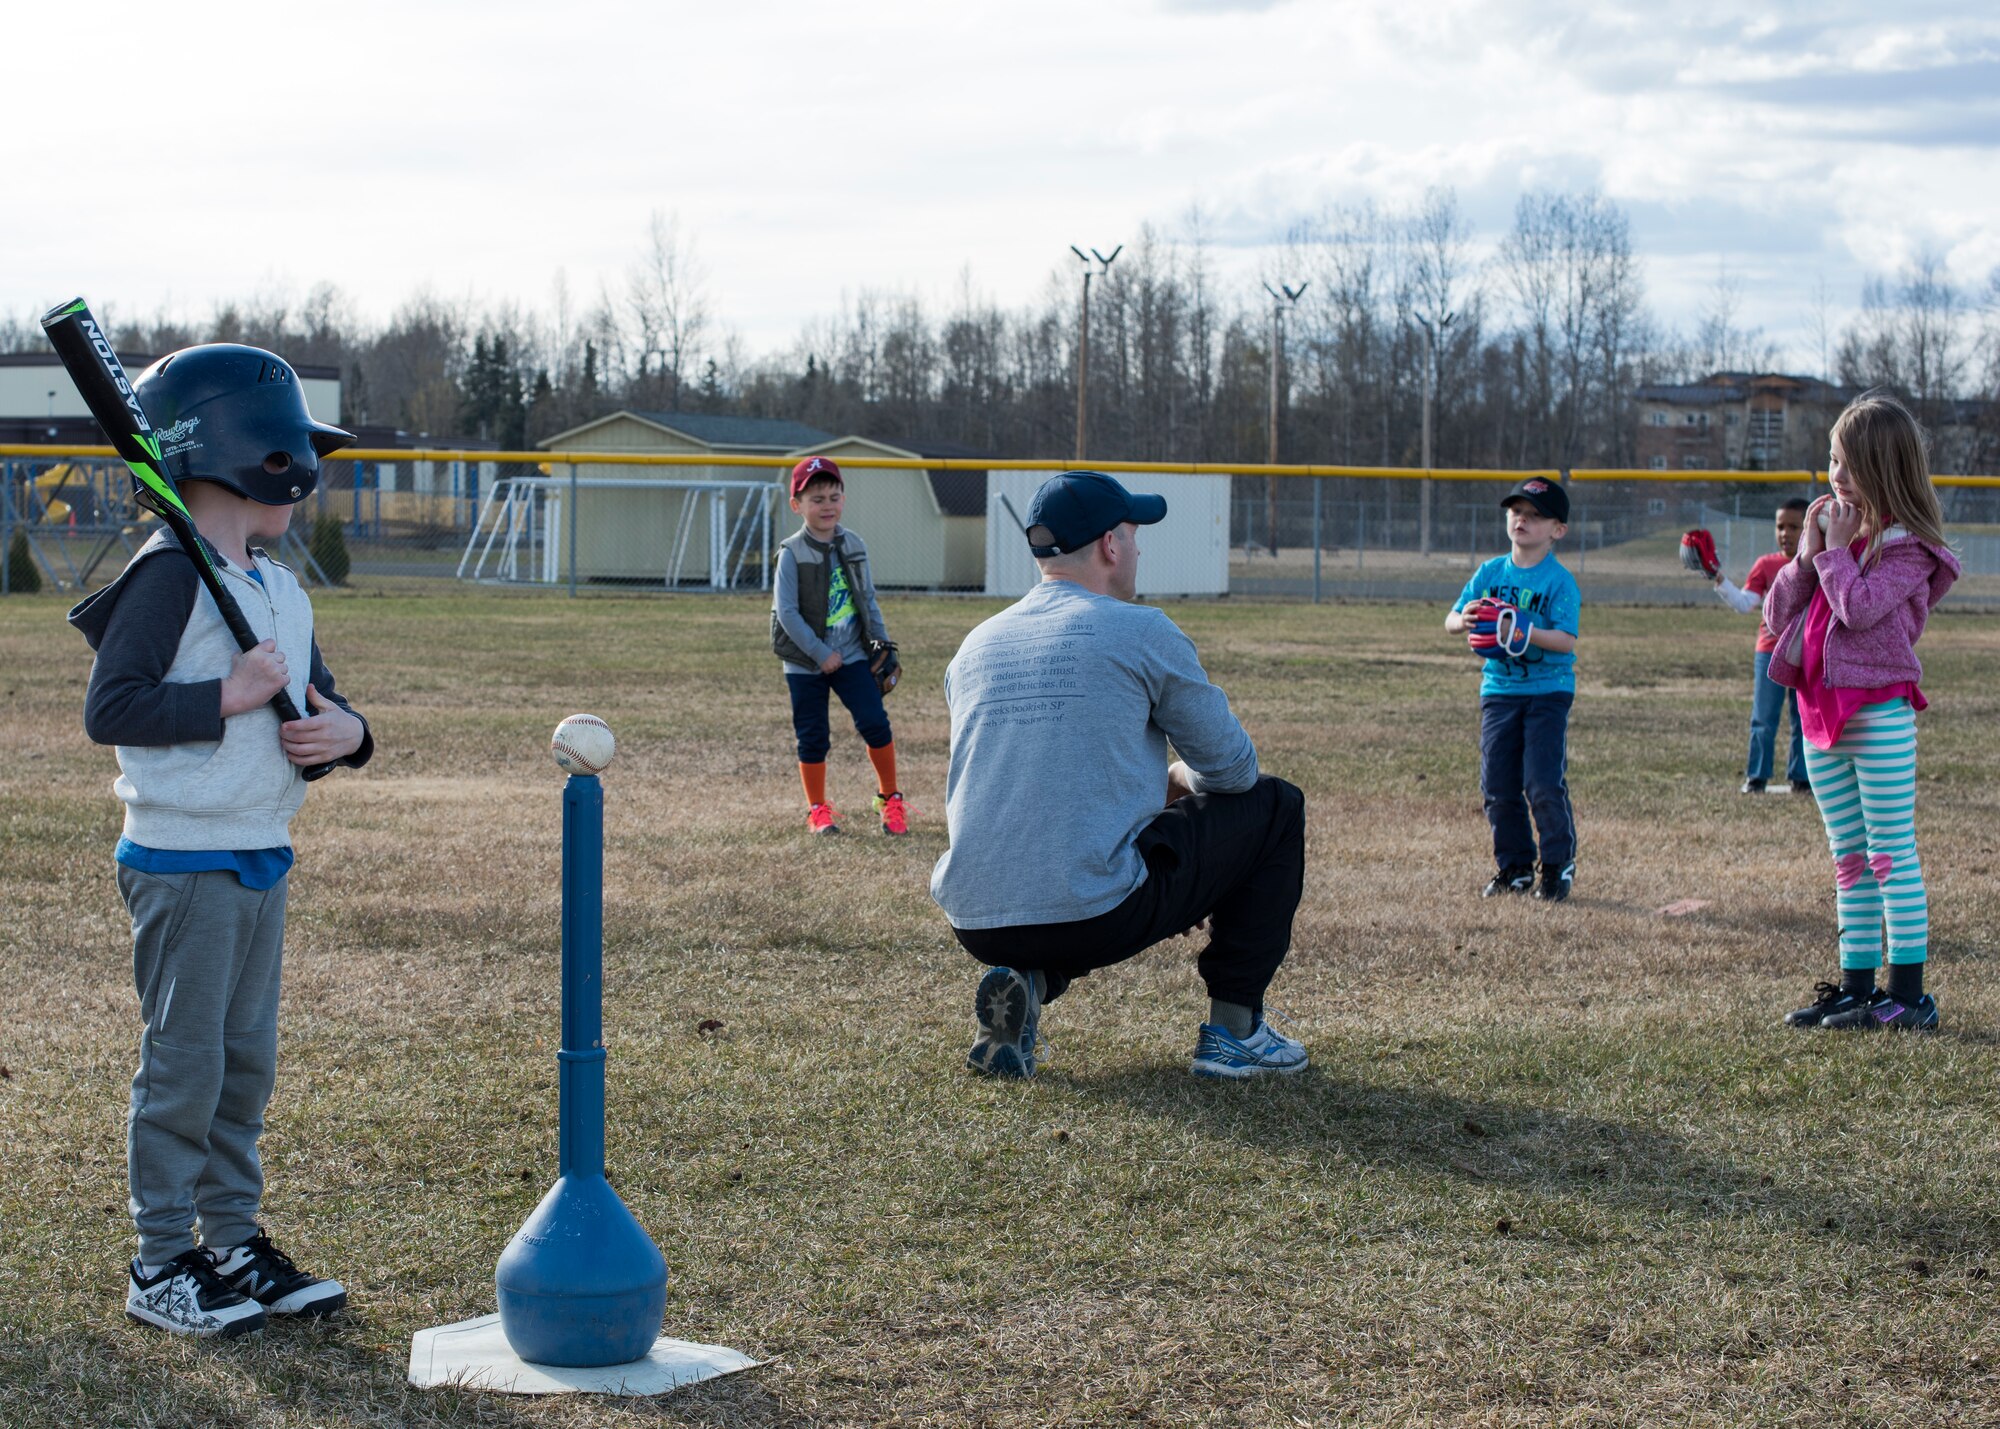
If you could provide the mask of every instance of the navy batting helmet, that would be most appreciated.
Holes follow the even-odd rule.
[[[215,482],[251,500],[270,505],[289,505],[308,495],[318,483],[321,458],[354,440],[349,432],[313,420],[295,371],[286,362],[268,351],[240,344],[220,343],[189,347],[159,359],[141,373],[132,386],[155,432],[167,472],[177,483],[194,480]]]

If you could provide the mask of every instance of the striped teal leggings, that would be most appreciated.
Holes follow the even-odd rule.
[[[1914,710],[1901,698],[1864,706],[1851,716],[1834,748],[1822,751],[1807,741],[1805,752],[1809,776],[1826,828],[1836,872],[1836,900],[1841,967],[1866,970],[1882,964],[1885,925],[1890,963],[1917,964],[1927,960],[1928,902],[1915,840],[1916,736]]]

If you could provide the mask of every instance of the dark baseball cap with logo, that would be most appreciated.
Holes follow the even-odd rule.
[[[1541,514],[1553,520],[1567,524],[1569,516],[1569,503],[1566,490],[1561,484],[1539,476],[1530,476],[1518,483],[1500,503],[1504,508],[1517,499],[1525,499]]]
[[[1046,558],[1079,550],[1126,521],[1143,526],[1161,521],[1167,513],[1166,500],[1157,494],[1133,494],[1111,477],[1095,471],[1066,471],[1051,478],[1038,489],[1029,506],[1026,525],[1030,551],[1036,557]]]

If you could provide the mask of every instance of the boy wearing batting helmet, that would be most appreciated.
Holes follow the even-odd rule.
[[[132,386],[218,574],[261,643],[243,651],[170,530],[156,531],[114,582],[77,605],[68,616],[96,653],[85,700],[84,729],[95,742],[116,746],[124,826],[115,854],[119,887],[132,919],[135,981],[145,1025],[127,1114],[129,1205],[140,1243],[128,1271],[125,1310],[133,1320],[187,1336],[227,1337],[262,1328],[269,1316],[324,1316],[346,1303],[341,1285],[300,1271],[258,1224],[264,1181],[258,1148],[276,1072],[278,998],[288,873],[294,861],[288,825],[305,797],[304,768],[365,764],[374,747],[367,726],[337,691],[316,643],[311,603],[293,575],[258,546],[285,534],[294,506],[316,487],[322,458],[352,437],[312,419],[292,368],[272,353],[231,343],[183,349],[151,365]],[[282,690],[307,717],[283,724],[269,702]]]
[[[1574,878],[1576,839],[1566,777],[1567,720],[1574,695],[1574,650],[1578,633],[1579,588],[1552,550],[1566,533],[1569,510],[1566,490],[1554,481],[1531,475],[1503,498],[1511,550],[1480,565],[1444,620],[1446,632],[1464,635],[1481,662],[1481,788],[1492,834],[1496,870],[1483,895],[1528,894],[1556,903],[1568,899]],[[1538,853],[1541,873],[1539,888],[1535,878]]]

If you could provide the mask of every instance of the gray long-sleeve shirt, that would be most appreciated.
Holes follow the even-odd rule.
[[[1195,792],[1242,792],[1254,785],[1258,770],[1255,748],[1219,689],[1209,681],[1187,636],[1160,610],[1093,594],[1073,582],[1048,580],[970,633],[945,673],[951,740],[947,785],[947,817],[951,846],[934,867],[930,892],[955,927],[973,929],[1078,921],[1110,911],[1144,883],[1148,871],[1136,844],[1141,831],[1164,808],[1169,741],[1191,770]]]

